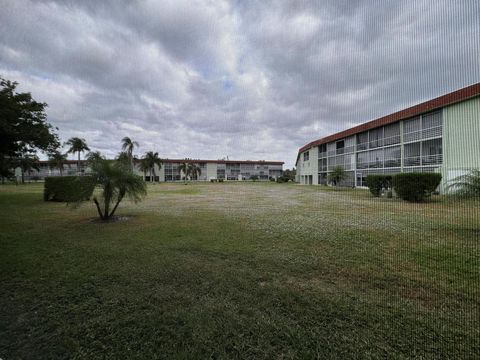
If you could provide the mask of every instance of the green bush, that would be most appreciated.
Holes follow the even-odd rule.
[[[402,173],[393,176],[393,187],[396,193],[401,199],[413,202],[420,202],[431,196],[432,193],[435,192],[441,181],[442,176],[438,173]]]
[[[256,175],[254,175],[250,177],[250,180],[255,181],[256,181],[260,178]]]
[[[392,179],[392,175],[368,175],[366,178],[366,184],[370,191],[373,196],[378,197],[380,196],[383,189],[387,190],[391,188]]]
[[[218,179],[218,181],[219,182],[223,183],[225,181],[223,180],[225,179],[222,178]]]
[[[89,176],[66,176],[64,177],[46,177],[44,187],[44,201],[74,202],[84,200],[88,200],[92,195],[95,185],[93,179]]]

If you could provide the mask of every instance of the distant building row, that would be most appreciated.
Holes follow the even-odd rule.
[[[183,179],[183,175],[179,168],[182,163],[193,163],[199,166],[201,173],[197,178],[193,178],[192,180],[208,181],[213,179],[236,180],[249,180],[254,176],[260,180],[268,180],[272,178],[276,179],[283,175],[283,162],[277,161],[254,161],[246,160],[242,161],[226,160],[175,159],[166,159],[162,161],[161,169],[156,165],[152,174],[148,171],[145,173],[139,170],[138,164],[135,165],[135,171],[147,181],[178,181]],[[26,180],[36,179],[41,180],[49,176],[74,175],[78,174],[77,161],[72,161],[68,160],[64,166],[62,172],[58,169],[52,169],[48,161],[41,161],[38,163],[39,171],[33,170],[24,175]],[[88,173],[89,171],[86,161],[80,161],[80,172]],[[19,168],[15,171],[17,177],[21,176]]]
[[[299,149],[296,163],[297,171],[297,181],[303,184],[326,184],[329,174],[335,167],[341,166],[349,175],[342,185],[356,187],[364,187],[367,174],[391,174],[403,172],[438,172],[442,174],[442,191],[450,180],[471,170],[480,168],[480,83],[479,83],[434,99],[346,130],[314,141]]]

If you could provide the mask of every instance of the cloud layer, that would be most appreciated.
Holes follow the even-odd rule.
[[[357,0],[301,1],[256,1],[184,0],[162,1],[56,1],[0,0],[0,75],[19,82],[21,91],[31,91],[35,99],[47,102],[49,121],[59,128],[63,141],[72,136],[84,137],[94,150],[113,156],[119,151],[121,137],[130,136],[141,144],[138,154],[155,149],[162,157],[223,158],[284,160],[288,168],[293,165],[299,147],[315,139],[465,86],[480,81],[480,4],[477,0],[452,1],[367,1]]]

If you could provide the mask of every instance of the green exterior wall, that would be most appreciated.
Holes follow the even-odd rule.
[[[443,145],[442,188],[444,189],[451,179],[463,174],[474,168],[480,168],[480,96],[472,99],[443,108]]]

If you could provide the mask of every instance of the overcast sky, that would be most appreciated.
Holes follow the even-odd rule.
[[[298,148],[310,141],[480,81],[480,0],[374,1],[335,0],[311,1],[182,0],[164,1],[50,1],[0,0],[0,76],[20,83],[20,90],[32,92],[35,99],[49,103],[47,111],[49,122],[59,127],[62,140],[75,136],[84,137],[92,148],[113,157],[120,149],[120,139],[128,135],[140,143],[138,155],[150,150],[158,151],[163,158],[212,158],[283,160],[288,168],[294,164]]]

